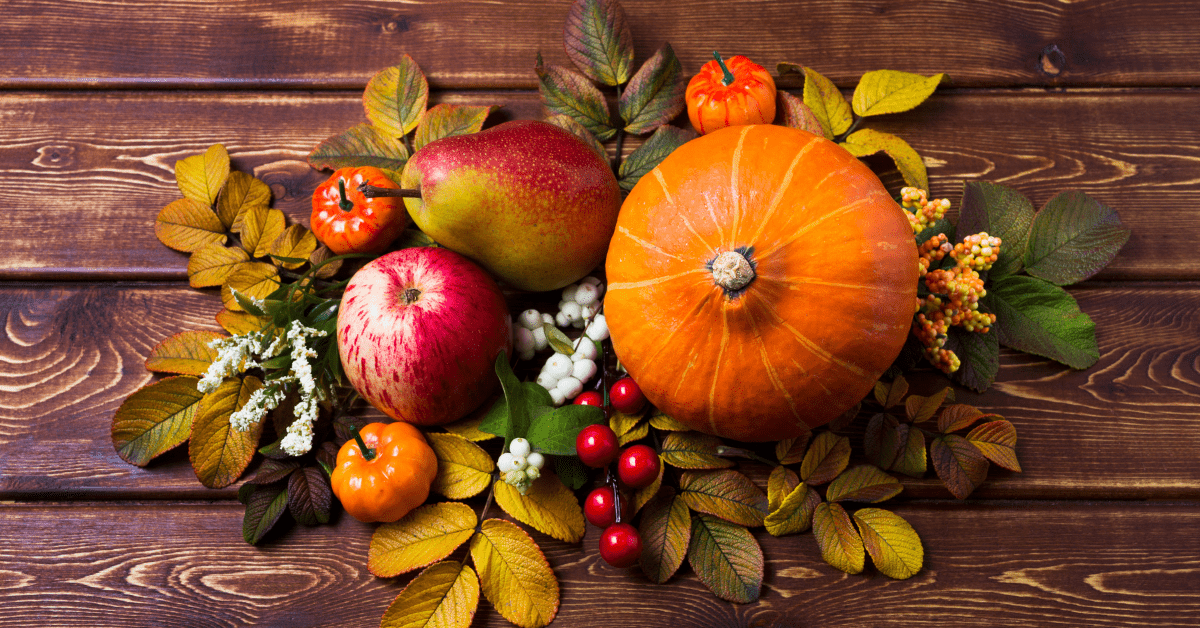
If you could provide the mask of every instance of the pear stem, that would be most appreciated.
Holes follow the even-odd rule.
[[[363,183],[358,187],[358,191],[362,193],[366,198],[389,197],[414,198],[421,198],[421,193],[419,189],[385,188],[371,185],[367,183]]]

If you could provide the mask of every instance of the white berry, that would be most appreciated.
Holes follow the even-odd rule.
[[[531,446],[527,439],[523,438],[515,438],[510,442],[509,451],[516,457],[524,458],[528,456],[531,451]]]
[[[542,315],[535,309],[528,309],[519,314],[519,324],[526,329],[532,330],[542,325]]]
[[[593,360],[587,359],[582,359],[575,362],[572,371],[572,377],[582,382],[588,381],[597,373],[597,366]]]
[[[527,479],[531,482],[537,480],[540,476],[540,472],[539,468],[530,466],[524,469],[523,472]]]
[[[533,334],[528,328],[518,325],[514,327],[514,345],[517,352],[522,353],[528,351],[532,352],[535,348],[535,344]]]
[[[578,289],[574,292],[574,300],[580,305],[591,305],[597,301],[599,294],[597,287],[591,284],[584,283],[579,285]]]
[[[575,284],[572,284],[563,289],[562,294],[562,301],[573,301],[575,298],[577,290],[579,286]]]
[[[571,326],[572,322],[565,312],[559,311],[555,316],[554,322],[556,326],[561,327],[566,327]]]
[[[522,456],[514,455],[512,464],[512,468],[516,470],[521,470],[525,469],[528,465],[526,459]]]
[[[584,337],[579,340],[571,357],[573,361],[586,360],[595,360],[598,354],[596,344],[589,339]]]
[[[551,390],[555,389],[560,378],[544,371],[536,378],[536,383],[546,389]]]
[[[589,304],[581,306],[581,310],[582,318],[586,320],[590,318],[599,311],[601,305],[599,301]]]
[[[545,458],[541,453],[533,452],[527,456],[526,460],[528,465],[527,472],[528,474],[528,469],[543,469],[545,462]]]
[[[507,473],[515,468],[514,464],[514,456],[510,453],[506,452],[501,454],[497,462],[497,467],[501,473]]]
[[[547,312],[542,314],[542,324],[555,324],[555,317]]]
[[[531,334],[534,342],[534,349],[538,351],[542,350],[549,346],[548,339],[545,330],[541,325],[532,330]]]
[[[555,406],[562,406],[565,402],[566,398],[560,390],[556,387],[549,390],[550,395]]]
[[[572,370],[572,361],[569,356],[555,352],[547,361],[541,372],[551,375],[559,380],[569,375]]]
[[[609,330],[604,315],[597,315],[584,333],[591,339],[597,341],[603,341],[609,337]]]
[[[582,382],[578,379],[572,376],[566,376],[559,380],[556,390],[562,393],[565,399],[572,399],[580,394],[583,388]]]

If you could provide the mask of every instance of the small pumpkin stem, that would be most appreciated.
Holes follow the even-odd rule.
[[[408,288],[401,293],[401,300],[404,305],[411,305],[420,299],[421,291],[415,288]]]
[[[364,459],[367,461],[373,460],[376,456],[376,452],[374,449],[367,447],[359,432],[358,428],[354,427],[352,432],[355,440],[359,447]]]
[[[737,251],[725,251],[716,257],[710,267],[716,284],[729,292],[739,291],[751,282],[755,276],[754,268],[744,255]]]
[[[345,179],[339,178],[338,182],[340,198],[339,206],[342,211],[349,212],[354,208],[353,202],[348,199],[346,192]]]
[[[719,52],[715,51],[714,50],[713,55],[723,73],[722,85],[727,87],[733,83],[736,79],[735,75],[731,72],[724,62]]]

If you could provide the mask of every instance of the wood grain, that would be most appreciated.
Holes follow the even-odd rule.
[[[376,71],[395,63],[402,53],[411,53],[437,88],[533,88],[536,84],[532,69],[539,50],[550,63],[568,64],[561,40],[569,3],[565,0],[532,0],[498,3],[481,0],[412,2],[367,0],[313,4],[270,0],[253,0],[230,7],[196,0],[170,2],[111,0],[48,3],[37,0],[9,0],[0,32],[0,88],[361,88]],[[1200,13],[1183,0],[1082,2],[941,0],[931,4],[889,0],[842,2],[815,0],[752,3],[740,10],[714,0],[688,0],[664,4],[647,0],[624,0],[639,63],[669,41],[690,76],[714,51],[746,55],[770,68],[780,61],[803,63],[824,72],[844,87],[852,87],[863,72],[884,68],[924,73],[950,72],[956,86],[1134,86],[1193,85],[1200,81],[1200,68],[1192,62],[1199,52]]]
[[[597,557],[599,530],[591,525],[581,545],[567,545],[532,531],[560,580],[562,600],[555,626],[678,626],[682,628],[724,626],[903,626],[950,623],[957,626],[1192,626],[1200,620],[1200,537],[1192,532],[1200,522],[1200,509],[1194,504],[1107,504],[1014,502],[999,505],[920,503],[895,508],[921,535],[925,549],[925,569],[907,581],[892,581],[868,567],[864,575],[848,576],[822,562],[812,533],[781,538],[755,533],[769,561],[760,600],[746,605],[728,604],[711,595],[686,565],[665,587],[652,586],[638,570],[611,569]],[[241,508],[237,503],[83,504],[0,504],[0,627],[40,625],[71,626],[377,626],[383,612],[411,576],[377,580],[366,571],[367,544],[373,527],[342,515],[333,527],[293,528],[255,548],[240,540]],[[508,626],[485,599],[472,626]]]
[[[1179,453],[1200,450],[1200,435],[1195,428],[1200,401],[1200,285],[1118,284],[1073,290],[1085,312],[1095,317],[1102,359],[1089,371],[1073,371],[1042,359],[1005,351],[998,383],[983,396],[959,392],[959,399],[1011,419],[1019,431],[1018,452],[1025,473],[994,470],[976,498],[1200,498],[1200,459]],[[125,397],[154,378],[142,368],[150,349],[165,337],[187,329],[217,329],[211,317],[220,309],[218,296],[181,287],[98,284],[33,288],[0,287],[0,315],[5,325],[0,354],[0,498],[45,499],[232,497],[232,489],[214,493],[199,486],[184,454],[173,451],[143,470],[122,462],[113,451],[109,435],[110,419]],[[931,472],[930,479],[909,483],[907,496],[948,497]],[[852,431],[855,449],[860,449],[861,424]],[[940,388],[948,383],[939,377],[926,383]]]
[[[358,94],[220,93],[179,94],[178,93],[0,94],[0,151],[0,176],[20,193],[7,198],[8,229],[3,237],[5,253],[0,259],[0,279],[183,279],[187,257],[162,246],[153,235],[152,222],[160,209],[180,196],[174,182],[173,163],[223,142],[234,157],[234,167],[252,173],[271,185],[276,205],[294,221],[307,225],[312,191],[326,176],[308,167],[304,158],[320,141],[364,120]],[[1100,279],[1200,279],[1200,257],[1194,256],[1194,242],[1200,241],[1200,214],[1193,209],[1200,187],[1200,108],[1193,94],[1186,92],[1105,92],[1065,93],[960,92],[937,95],[922,108],[867,124],[906,137],[927,159],[934,195],[949,197],[957,205],[963,180],[984,179],[1017,188],[1039,207],[1062,190],[1079,189],[1117,210],[1134,235]],[[436,101],[505,105],[495,120],[538,117],[541,104],[533,93],[436,94]]]

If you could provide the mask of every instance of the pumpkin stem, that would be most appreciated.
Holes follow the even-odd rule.
[[[733,83],[736,79],[735,75],[731,72],[724,62],[719,52],[715,51],[714,50],[713,55],[723,73],[722,85],[727,87]]]
[[[363,456],[364,460],[369,461],[373,460],[376,456],[376,452],[374,449],[367,447],[361,436],[357,427],[352,427],[352,434]]]
[[[340,177],[338,182],[340,199],[339,206],[342,211],[349,212],[354,209],[354,203],[347,198],[345,183],[345,179]]]
[[[751,262],[739,251],[725,251],[718,255],[711,265],[711,270],[715,283],[728,292],[737,292],[749,284],[755,277],[755,272]]]

